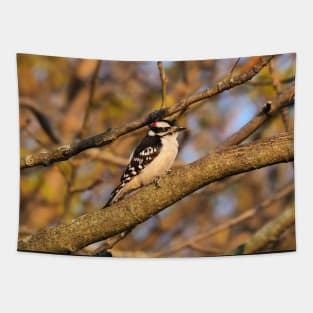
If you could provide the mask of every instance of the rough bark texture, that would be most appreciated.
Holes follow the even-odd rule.
[[[200,93],[191,96],[169,107],[158,110],[153,112],[148,115],[119,128],[109,129],[102,133],[85,139],[75,143],[62,145],[51,151],[44,151],[21,158],[20,163],[20,168],[23,169],[38,166],[47,166],[56,162],[66,160],[79,153],[87,149],[95,147],[100,147],[108,144],[123,135],[140,128],[152,122],[185,110],[191,105],[195,103],[218,94],[248,81],[254,77],[263,67],[269,63],[273,56],[265,56],[259,57],[258,61],[246,70],[244,72],[226,76],[225,78],[221,80],[213,86]]]
[[[251,144],[233,147],[212,154],[185,166],[175,169],[169,174],[161,177],[158,187],[153,184],[146,186],[131,196],[103,210],[99,209],[91,213],[85,214],[73,220],[72,223],[45,230],[31,237],[27,240],[18,242],[18,250],[68,253],[76,251],[94,242],[102,240],[122,232],[139,224],[167,207],[200,188],[208,184],[226,177],[240,173],[249,171],[273,164],[293,161],[293,135],[284,133],[280,136],[258,141]]]

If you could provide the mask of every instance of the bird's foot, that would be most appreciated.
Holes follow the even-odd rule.
[[[160,180],[160,176],[157,176],[153,181],[154,185],[158,188],[160,188],[161,187],[159,182]]]

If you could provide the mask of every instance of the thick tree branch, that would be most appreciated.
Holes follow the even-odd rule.
[[[279,136],[259,141],[251,144],[227,148],[223,151],[214,153],[188,165],[174,169],[171,173],[160,178],[159,187],[152,184],[144,187],[129,197],[105,209],[85,214],[75,219],[69,225],[62,225],[42,231],[25,241],[18,241],[18,250],[66,253],[74,252],[90,244],[113,236],[131,228],[141,223],[177,201],[208,184],[226,177],[282,162],[288,162],[293,160],[293,134],[283,134]]]
[[[232,75],[228,75],[213,86],[204,91],[191,96],[171,106],[153,112],[143,117],[118,128],[109,129],[102,133],[74,143],[60,146],[53,150],[41,152],[27,156],[21,159],[20,164],[21,169],[37,166],[47,166],[56,162],[66,160],[79,153],[87,149],[97,147],[101,147],[110,143],[120,137],[128,133],[144,126],[155,120],[161,119],[165,117],[170,116],[178,112],[184,111],[192,105],[207,98],[214,96],[226,90],[233,88],[246,82],[253,78],[261,69],[269,63],[273,56],[264,56],[247,68],[244,72],[240,72]]]

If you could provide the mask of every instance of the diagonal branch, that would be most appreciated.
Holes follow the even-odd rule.
[[[230,74],[232,74],[235,70],[240,61],[241,58],[239,58],[241,57],[237,58],[231,69]]]
[[[159,181],[159,187],[153,184],[144,187],[129,197],[103,210],[99,209],[76,218],[69,225],[60,225],[51,229],[47,229],[31,237],[26,241],[18,241],[18,250],[66,253],[74,252],[90,244],[110,237],[136,226],[167,207],[206,185],[229,176],[283,162],[293,161],[293,134],[284,134],[279,136],[262,140],[246,145],[231,147],[219,152],[214,153],[192,163],[173,170],[170,174],[162,176]]]
[[[261,228],[247,241],[232,251],[225,255],[230,255],[249,254],[254,253],[258,251],[264,247],[269,243],[278,239],[283,232],[292,225],[294,224],[295,220],[295,211],[294,207],[290,207],[285,209],[281,214],[267,223]]]
[[[281,94],[276,97],[273,101],[266,103],[269,105],[266,106],[252,119],[238,131],[228,138],[222,143],[220,147],[222,148],[237,144],[241,142],[247,138],[257,129],[272,115],[276,114],[280,109],[285,107],[288,105],[292,105],[294,102],[295,89],[293,85],[291,87]]]
[[[20,164],[21,169],[23,169],[38,166],[47,166],[56,162],[66,160],[79,153],[87,149],[97,147],[101,147],[110,143],[120,137],[144,126],[155,120],[170,116],[178,112],[183,111],[194,104],[205,99],[216,95],[226,90],[233,88],[246,82],[253,78],[261,69],[269,63],[273,56],[262,56],[244,71],[239,73],[233,74],[232,76],[228,75],[226,77],[204,91],[188,97],[173,105],[153,112],[143,117],[118,128],[109,129],[102,133],[71,144],[68,144],[60,146],[51,151],[47,151],[29,155],[21,159]]]
[[[45,114],[35,107],[38,105],[35,102],[30,99],[26,97],[20,97],[19,101],[21,108],[29,109],[27,110],[31,111],[38,121],[42,129],[48,137],[53,143],[60,143],[59,138],[56,136],[54,131],[49,120]]]
[[[154,257],[158,257],[167,255],[171,255],[176,252],[189,246],[200,241],[208,238],[215,235],[220,232],[231,227],[249,219],[253,217],[264,208],[268,207],[277,201],[285,197],[294,191],[294,185],[295,184],[291,183],[285,186],[280,190],[270,199],[266,199],[256,207],[250,209],[245,211],[239,215],[228,220],[223,223],[218,225],[187,240],[185,240],[168,249],[169,250],[162,251],[154,254]]]

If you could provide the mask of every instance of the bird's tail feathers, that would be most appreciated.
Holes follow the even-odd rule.
[[[119,185],[113,190],[109,199],[106,203],[103,208],[104,208],[111,205],[119,200],[121,196],[122,190],[125,184],[123,183]]]

